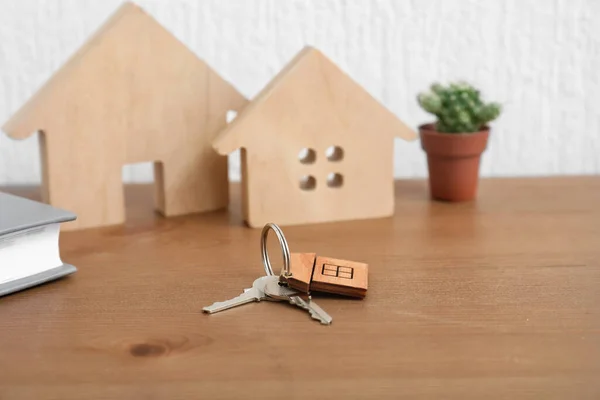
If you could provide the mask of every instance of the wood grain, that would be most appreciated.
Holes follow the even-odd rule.
[[[352,261],[320,256],[317,256],[311,282],[310,287],[313,292],[323,292],[361,298],[365,297],[368,287],[368,264]]]
[[[113,15],[49,80],[2,128],[14,139],[23,139],[39,131],[44,201],[77,214],[77,220],[64,225],[66,230],[121,224],[125,219],[122,167],[130,163],[153,162],[156,185],[155,201],[157,210],[167,216],[175,216],[224,208],[228,203],[227,157],[218,155],[212,148],[212,142],[218,131],[226,126],[227,110],[241,110],[247,100],[145,11],[133,3],[125,1]]]
[[[396,137],[408,141],[416,140],[417,134],[380,103],[321,52],[313,47],[306,47],[296,55],[278,75],[270,82],[214,140],[213,145],[220,154],[227,155],[239,148],[244,149],[241,158],[244,220],[252,227],[263,227],[267,222],[278,221],[279,226],[285,226],[386,217],[394,212],[393,172],[393,142]],[[312,185],[301,185],[306,181]]]
[[[290,253],[290,268],[291,276],[288,278],[280,277],[280,281],[285,282],[292,288],[300,291],[304,293],[309,293],[316,256],[316,253]]]
[[[236,295],[264,271],[260,259],[260,230],[244,227],[240,204],[234,201],[231,214],[224,211],[165,219],[154,213],[150,186],[126,187],[127,223],[119,226],[64,233],[61,239],[63,259],[76,265],[80,271],[67,279],[0,299],[0,399],[127,399],[150,398],[189,399],[289,398],[304,399],[402,399],[600,399],[600,177],[540,179],[483,179],[477,202],[454,204],[429,201],[426,181],[398,181],[394,218],[283,228],[292,252],[311,252],[369,263],[369,294],[363,301],[331,296],[315,296],[316,301],[335,318],[331,326],[322,326],[295,307],[279,303],[259,302],[214,315],[202,314],[201,307]],[[37,191],[14,188],[10,191],[36,198]]]

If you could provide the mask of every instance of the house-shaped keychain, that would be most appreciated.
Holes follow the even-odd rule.
[[[158,210],[167,216],[171,216],[225,208],[228,203],[227,157],[218,155],[210,144],[218,132],[226,126],[226,115],[229,110],[240,110],[248,101],[149,15],[133,3],[124,3],[85,44],[2,128],[14,139],[25,138],[40,130],[40,142],[44,201],[77,214],[77,221],[65,225],[65,229],[83,228],[119,224],[125,220],[122,168],[126,163],[155,162],[156,200]]]
[[[241,147],[242,191],[243,214],[247,224],[253,227],[261,227],[270,221],[281,225],[291,225],[392,216],[394,209],[393,142],[396,137],[413,141],[417,135],[318,50],[306,46],[217,137],[213,143],[219,154],[226,155]]]

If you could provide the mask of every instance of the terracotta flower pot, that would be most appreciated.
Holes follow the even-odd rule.
[[[489,127],[475,133],[453,134],[436,132],[434,124],[426,124],[419,127],[422,148],[427,153],[430,192],[432,197],[436,199],[450,201],[467,201],[475,198],[477,192],[479,173],[480,157],[487,145],[489,134]]]

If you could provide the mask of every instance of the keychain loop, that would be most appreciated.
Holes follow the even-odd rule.
[[[283,264],[284,276],[286,277],[290,276],[290,254],[288,245],[284,235],[280,228],[275,224],[271,223],[267,223],[262,230],[261,239],[261,251],[262,261],[265,269],[265,273],[269,276],[273,276],[274,274],[269,258],[267,247],[267,239],[269,230],[273,230],[278,238],[282,250],[283,258]]]

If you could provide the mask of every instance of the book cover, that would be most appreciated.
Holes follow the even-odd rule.
[[[6,193],[0,191],[0,272],[5,272],[4,281],[0,280],[0,296],[6,295],[48,282],[76,272],[76,267],[60,262],[47,268],[40,262],[40,266],[36,266],[31,257],[26,257],[24,262],[14,261],[24,259],[18,257],[18,246],[27,246],[29,256],[36,253],[33,247],[35,242],[27,243],[23,240],[31,240],[43,230],[54,233],[55,237],[51,238],[58,247],[59,224],[77,219],[75,214],[43,203]],[[55,248],[53,252],[56,259],[60,260],[58,253],[59,249]],[[56,225],[56,229],[49,229],[52,225]],[[52,245],[46,242],[47,247]]]

